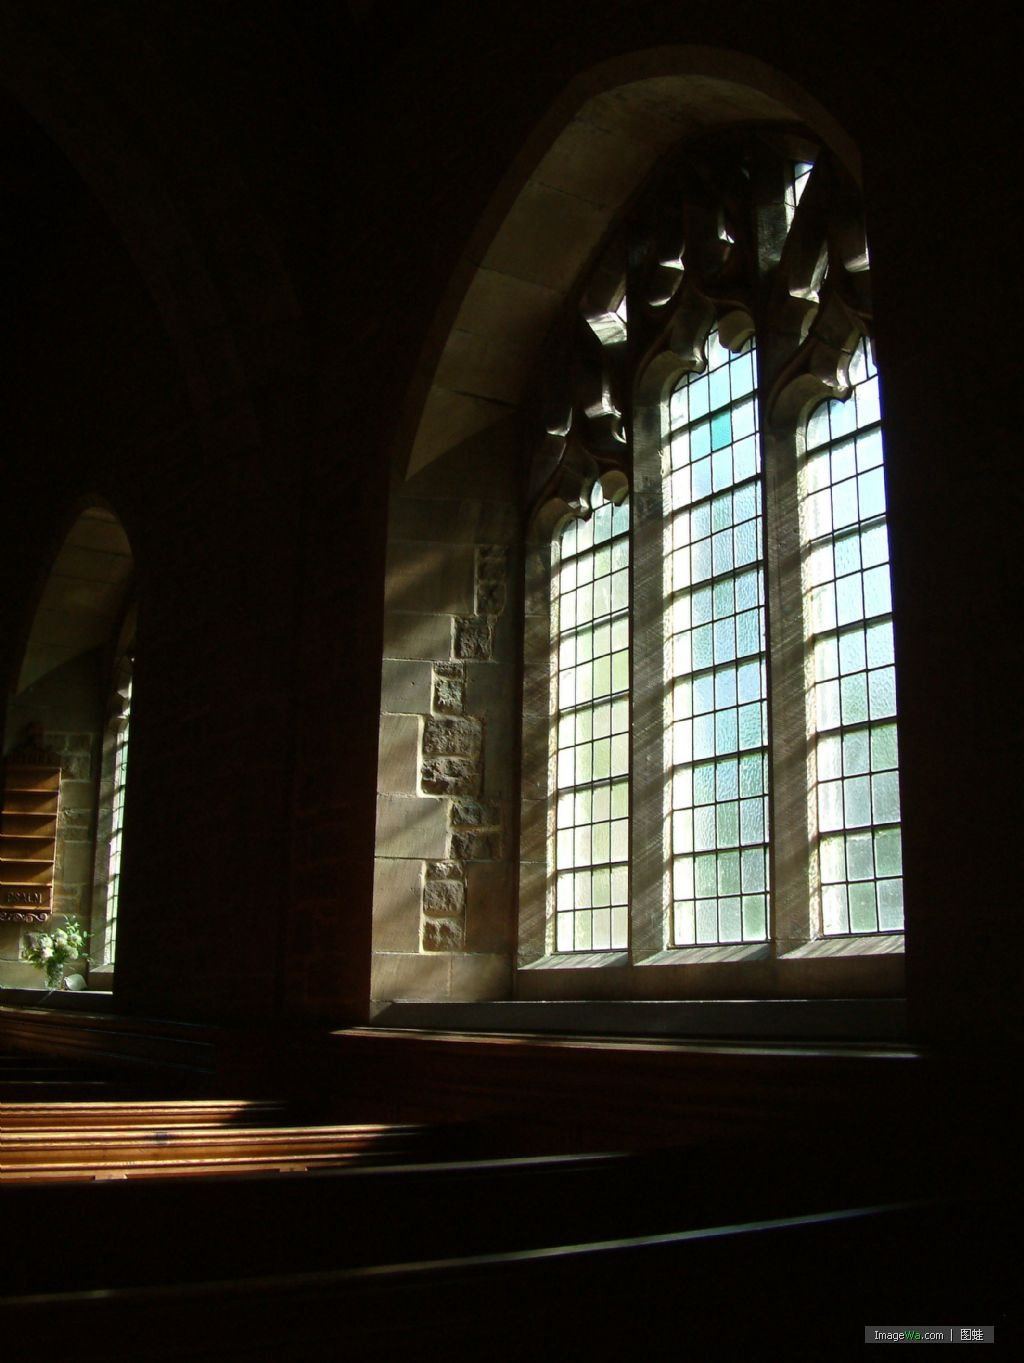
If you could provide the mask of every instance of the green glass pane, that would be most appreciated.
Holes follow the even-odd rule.
[[[847,888],[844,884],[824,886],[822,890],[822,911],[823,929],[826,934],[845,933],[848,929],[847,904]]]
[[[869,689],[870,711],[872,719],[887,717],[894,715],[896,711],[895,682],[894,668],[886,667],[869,673]]]
[[[875,822],[880,823],[898,822],[900,815],[899,786],[897,774],[893,771],[871,777],[873,814]]]
[[[819,863],[821,879],[824,884],[834,884],[846,881],[845,839],[841,836],[831,836],[821,839],[819,851]]]
[[[738,741],[737,718],[737,712],[733,707],[725,710],[717,711],[715,715],[715,754],[722,754],[736,751]]]
[[[737,670],[733,667],[728,667],[717,670],[714,677],[715,708],[720,709],[735,706],[737,698]]]
[[[734,895],[739,893],[740,887],[740,858],[737,852],[719,854],[718,861],[718,894],[723,895]]]
[[[879,928],[884,931],[902,931],[904,924],[903,884],[901,879],[879,881],[878,888]]]
[[[845,827],[850,828],[868,825],[871,821],[871,794],[868,777],[856,777],[843,780],[844,813]]]
[[[717,806],[717,846],[722,847],[729,847],[736,846],[739,841],[739,810],[737,802],[726,802]]]
[[[867,677],[862,673],[841,678],[841,712],[843,724],[855,724],[865,722],[868,717]]]
[[[765,859],[765,852],[760,849],[748,849],[741,852],[741,872],[742,888],[745,893],[762,891],[766,888]]]
[[[894,658],[892,624],[888,620],[869,624],[866,631],[866,662],[871,669],[892,664]]]
[[[737,942],[742,940],[742,916],[741,901],[739,897],[732,897],[720,900],[719,919],[719,940],[723,942]]]
[[[708,763],[695,767],[693,771],[693,782],[694,802],[701,805],[713,803],[715,799],[715,764]]]
[[[610,903],[610,874],[608,868],[598,868],[592,874],[592,902],[595,907],[605,906]]]
[[[839,777],[842,773],[842,738],[837,735],[828,735],[819,739],[816,746],[817,773],[819,781]]]
[[[871,769],[876,772],[897,767],[898,761],[898,748],[896,726],[892,724],[873,726],[871,732]]]
[[[692,852],[693,848],[693,819],[692,812],[688,810],[676,810],[672,816],[672,850],[675,854]]]
[[[740,794],[746,796],[764,793],[764,761],[760,755],[748,755],[741,757],[739,761],[740,779]]]
[[[872,838],[870,832],[848,836],[846,842],[847,874],[851,881],[873,880],[875,874]]]
[[[849,886],[849,915],[851,932],[871,932],[876,930],[877,922],[875,899],[875,887],[873,882],[853,884]]]
[[[684,946],[693,944],[695,940],[694,907],[692,902],[679,902],[674,905],[673,917],[674,943],[678,946]]]
[[[861,730],[851,733],[843,734],[842,742],[843,773],[848,776],[863,774],[869,771],[869,731]]]
[[[595,824],[589,829],[591,846],[589,859],[593,864],[608,861],[610,853],[610,829],[607,823]]]
[[[760,941],[766,938],[767,932],[766,895],[744,895],[742,902],[743,932],[743,941]]]
[[[717,899],[703,899],[696,902],[696,942],[704,944],[710,944],[718,941],[718,924]]]
[[[694,836],[695,846],[702,851],[712,849],[716,846],[715,825],[715,805],[698,806],[695,812],[694,823]]]
[[[726,760],[717,763],[716,772],[716,785],[717,799],[722,800],[736,799],[739,791],[738,770],[738,762],[730,760]]]
[[[741,801],[741,841],[746,845],[765,842],[765,826],[763,797]]]
[[[849,674],[864,670],[866,663],[864,630],[858,629],[840,636],[839,642],[839,649],[840,671],[844,674]]]
[[[713,895],[717,892],[717,859],[713,856],[698,856],[695,860],[695,884],[697,897]]]

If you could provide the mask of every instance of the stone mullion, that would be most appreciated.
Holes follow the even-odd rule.
[[[811,863],[808,816],[807,663],[805,655],[800,530],[800,495],[796,425],[793,419],[776,421],[773,400],[800,347],[808,304],[791,296],[784,260],[790,229],[785,203],[789,165],[777,151],[761,143],[754,149],[752,171],[752,219],[756,240],[758,275],[756,314],[759,422],[762,465],[769,734],[770,943],[776,955],[808,940],[810,935],[808,867]]]

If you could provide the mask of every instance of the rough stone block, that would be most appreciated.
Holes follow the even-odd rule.
[[[507,577],[509,549],[507,545],[478,545],[476,552],[476,574],[478,579],[503,580]]]
[[[477,580],[474,601],[477,614],[498,617],[503,611],[506,604],[506,585],[504,581]]]
[[[476,829],[497,828],[501,826],[501,810],[495,803],[468,799],[458,799],[453,802],[449,816],[449,821],[452,828]]]
[[[422,749],[424,756],[479,758],[482,744],[482,726],[479,720],[466,717],[431,717],[425,721],[423,729]]]
[[[463,949],[465,936],[464,925],[461,920],[429,918],[423,921],[423,949],[428,952],[444,952],[459,951]]]
[[[500,834],[496,831],[485,832],[455,831],[450,834],[448,846],[449,855],[460,860],[491,860],[500,856]]]
[[[507,546],[478,546],[476,553],[475,580],[475,609],[477,616],[498,617],[504,611],[507,599],[508,551]]]
[[[485,615],[472,617],[455,617],[452,629],[452,650],[456,658],[486,660],[493,655],[493,624]]]
[[[460,917],[465,913],[466,899],[466,886],[462,880],[441,880],[431,879],[423,883],[422,908],[424,914],[433,917]]]
[[[433,670],[432,703],[431,707],[434,713],[460,715],[464,713],[465,707],[466,681],[465,664],[460,662],[435,663]]]
[[[481,772],[478,764],[470,759],[437,757],[426,759],[420,765],[420,789],[424,795],[447,796],[473,795],[479,792],[481,781]]]
[[[456,861],[445,860],[428,862],[425,868],[425,880],[452,880],[462,878],[464,873],[461,864]]]

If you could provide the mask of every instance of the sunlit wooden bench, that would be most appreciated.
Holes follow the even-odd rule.
[[[296,1172],[341,1166],[360,1161],[386,1162],[408,1153],[423,1128],[383,1124],[275,1125],[232,1124],[246,1112],[244,1103],[233,1111],[225,1104],[196,1104],[197,1111],[180,1104],[57,1105],[50,1115],[51,1125],[45,1125],[47,1115],[38,1109],[28,1113],[23,1105],[0,1105],[0,1183],[165,1177],[190,1177],[258,1172]],[[65,1126],[60,1108],[73,1106],[72,1120]],[[8,1123],[7,1107],[19,1108]]]

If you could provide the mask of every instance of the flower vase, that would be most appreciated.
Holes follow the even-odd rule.
[[[45,977],[48,990],[59,990],[63,987],[65,971],[65,963],[56,961],[51,959],[45,963]]]

